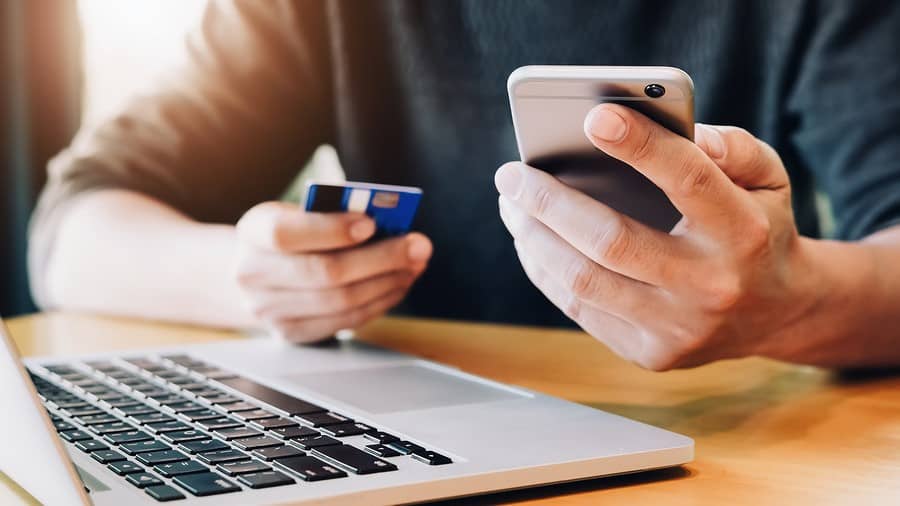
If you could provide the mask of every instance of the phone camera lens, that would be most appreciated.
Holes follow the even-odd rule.
[[[649,84],[643,89],[646,95],[651,98],[660,98],[665,94],[666,90],[662,85],[658,84]]]

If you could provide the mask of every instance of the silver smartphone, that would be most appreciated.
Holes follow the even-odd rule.
[[[604,102],[620,104],[637,110],[678,135],[693,140],[694,127],[693,84],[688,74],[678,68],[641,66],[630,67],[610,66],[525,66],[515,70],[508,79],[508,91],[519,153],[523,162],[554,175],[562,181],[638,221],[667,232],[680,220],[681,215],[661,190],[636,170],[596,149],[585,136],[583,126],[587,113],[596,105]]]

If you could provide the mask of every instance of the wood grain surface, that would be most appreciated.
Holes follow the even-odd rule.
[[[623,361],[585,334],[573,331],[385,317],[360,330],[358,338],[457,367],[503,382],[507,382],[663,427],[696,439],[696,461],[681,468],[469,498],[459,503],[686,505],[837,504],[900,504],[900,375],[888,372],[849,375],[758,359],[727,361],[690,370],[654,374]],[[71,314],[49,313],[7,321],[10,331],[23,355],[54,355],[128,349],[239,338],[238,333]],[[4,477],[0,481],[0,504],[28,504],[30,500]]]

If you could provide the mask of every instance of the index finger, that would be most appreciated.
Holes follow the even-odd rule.
[[[670,131],[638,112],[626,107],[614,104],[600,104],[590,111],[585,119],[585,133],[594,145],[609,155],[626,163],[641,173],[662,190],[682,214],[693,222],[731,229],[747,203],[745,197],[722,170],[693,142]]]
[[[281,253],[305,253],[336,250],[360,244],[375,233],[375,225],[372,219],[361,213],[309,213],[294,205],[280,202],[266,202],[252,208],[238,221],[237,230],[240,238],[265,251]]]

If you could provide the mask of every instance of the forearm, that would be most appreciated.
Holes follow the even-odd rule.
[[[59,234],[48,262],[44,278],[51,305],[61,308],[233,328],[250,326],[253,320],[242,306],[238,288],[231,272],[237,242],[233,226],[200,224],[160,202],[135,192],[104,190],[81,197],[60,224]]]
[[[780,359],[829,367],[875,367],[900,365],[900,260],[900,227],[892,227],[855,243],[801,239],[801,247],[806,251],[802,256],[809,263],[810,281],[798,280],[798,284],[805,284],[814,291],[813,300],[805,314],[786,329],[774,345],[779,350],[761,353]]]

